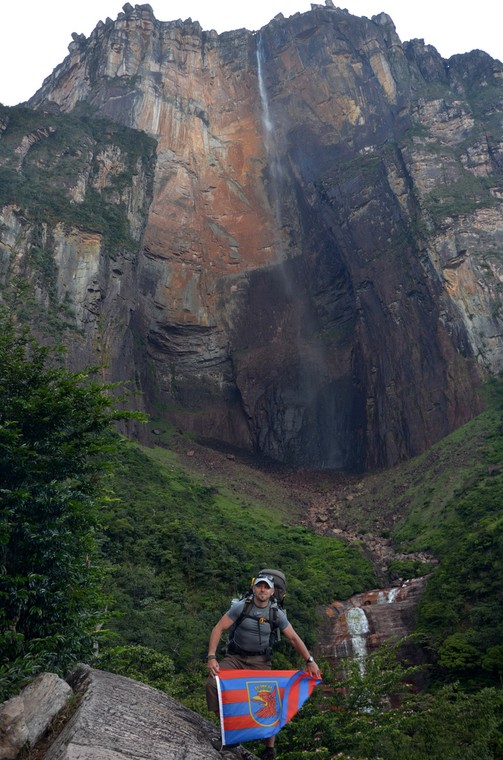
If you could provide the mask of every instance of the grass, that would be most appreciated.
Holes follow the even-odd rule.
[[[371,566],[358,545],[349,545],[339,539],[316,535],[302,527],[289,524],[291,518],[284,503],[274,504],[273,488],[259,487],[260,473],[249,471],[235,487],[222,476],[222,485],[208,484],[200,477],[183,470],[179,463],[179,454],[159,448],[149,449],[125,441],[111,482],[116,497],[108,504],[103,516],[102,555],[108,569],[108,588],[114,600],[111,627],[116,643],[147,646],[171,657],[177,670],[191,668],[204,652],[210,630],[235,596],[247,590],[251,578],[261,566],[280,567],[289,580],[288,609],[301,636],[311,643],[316,635],[317,605],[336,598],[343,598],[376,584]]]
[[[351,503],[351,522],[360,532],[390,533],[401,551],[436,551],[440,539],[439,524],[448,522],[455,497],[469,486],[471,480],[487,468],[487,447],[488,435],[498,426],[499,412],[491,408],[486,411],[430,448],[427,452],[389,470],[367,474],[362,480],[364,489],[356,493]]]

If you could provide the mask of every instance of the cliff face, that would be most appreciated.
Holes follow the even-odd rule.
[[[58,337],[67,326],[68,362],[73,370],[89,365],[103,364],[102,378],[113,381],[134,377],[133,336],[129,328],[136,301],[139,248],[152,195],[152,182],[156,143],[144,135],[116,125],[48,115],[41,116],[24,109],[5,109],[0,142],[1,201],[0,206],[0,276],[4,301],[16,303],[23,317],[28,318],[38,332]]]
[[[126,373],[142,389],[146,406],[184,429],[251,449],[297,465],[338,468],[387,466],[421,451],[477,412],[476,387],[481,376],[501,369],[502,195],[503,190],[502,65],[479,51],[445,61],[421,40],[402,44],[388,15],[360,19],[328,4],[288,19],[278,16],[257,34],[244,30],[218,35],[190,21],[158,22],[149,5],[125,6],[117,20],[99,24],[88,40],[75,35],[67,57],[29,103],[44,129],[56,112],[78,116],[86,111],[147,135],[156,141],[152,191],[145,180],[153,163],[144,150],[136,171],[124,172],[113,149],[87,176],[81,171],[71,189],[74,207],[82,203],[90,184],[99,193],[122,177],[122,189],[106,199],[126,207],[133,247],[116,246],[117,267],[103,233],[78,221],[70,231],[52,224],[50,234],[66,241],[54,246],[59,294],[77,304],[75,324],[87,334],[86,350],[77,339],[72,360],[77,364],[95,351],[98,335],[108,335],[110,374]],[[17,249],[20,202],[3,206],[4,261],[26,261],[28,248]]]

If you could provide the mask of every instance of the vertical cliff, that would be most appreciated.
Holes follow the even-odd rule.
[[[89,38],[75,35],[67,56],[29,103],[43,121],[53,112],[99,116],[148,135],[156,144],[152,194],[141,193],[141,171],[130,195],[144,215],[135,227],[138,244],[130,271],[119,266],[129,315],[118,313],[111,272],[98,277],[101,323],[105,330],[116,320],[110,361],[115,368],[125,356],[126,372],[141,386],[146,404],[183,428],[303,466],[341,468],[387,466],[419,452],[470,417],[477,409],[476,387],[482,375],[501,368],[502,135],[502,65],[480,51],[444,61],[434,49],[417,40],[402,45],[387,14],[368,19],[352,16],[328,3],[288,19],[278,16],[256,34],[245,30],[218,35],[191,21],[158,22],[149,5],[126,6],[116,20],[99,24]],[[75,284],[89,254],[76,247],[57,257],[59,283],[65,268]],[[72,302],[91,298],[87,273],[70,293]]]
[[[112,381],[134,378],[133,337],[129,328],[136,301],[136,276],[140,245],[151,200],[156,143],[142,133],[111,123],[53,114],[41,115],[25,109],[3,109],[0,145],[0,272],[3,300],[16,305],[21,317],[30,321],[38,334],[54,339],[63,336],[68,348],[68,363],[73,369],[100,364],[103,379]]]

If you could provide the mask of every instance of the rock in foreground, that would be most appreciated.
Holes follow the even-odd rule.
[[[75,691],[83,695],[78,708],[63,730],[45,755],[45,760],[204,760],[218,759],[221,755],[211,746],[211,738],[218,737],[218,727],[183,706],[167,695],[151,687],[127,678],[81,665],[69,677],[70,684]],[[247,760],[253,760],[254,756],[243,748],[238,755]]]

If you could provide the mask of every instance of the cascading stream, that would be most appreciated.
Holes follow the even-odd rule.
[[[400,591],[400,587],[394,587],[386,592],[380,591],[378,597],[378,601],[377,599],[378,604],[393,604],[396,600]]]
[[[392,589],[388,592],[387,602],[388,604],[392,604],[395,602],[401,588],[397,587]]]
[[[366,636],[369,632],[369,623],[363,608],[356,607],[349,610],[346,615],[347,628],[350,638],[354,656],[358,664],[361,675],[363,676],[365,672],[365,660],[367,655]]]

